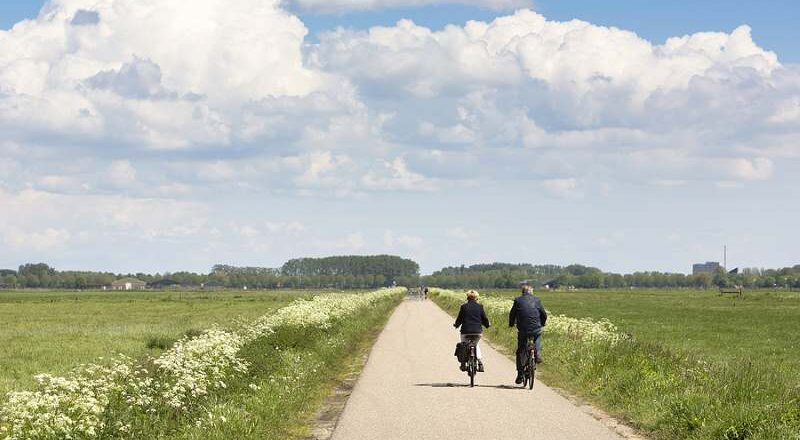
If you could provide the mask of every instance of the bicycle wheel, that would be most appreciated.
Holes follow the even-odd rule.
[[[528,365],[528,372],[529,380],[528,385],[529,389],[533,389],[536,368],[536,364],[534,352],[532,350],[529,354]]]
[[[468,368],[468,371],[470,379],[470,387],[474,387],[474,383],[477,370],[476,362],[475,362],[474,358],[470,360]]]

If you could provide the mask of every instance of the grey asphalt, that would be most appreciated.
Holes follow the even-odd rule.
[[[623,438],[537,380],[532,391],[514,385],[515,367],[512,361],[486,344],[481,344],[486,372],[478,374],[475,388],[469,388],[467,374],[459,371],[453,352],[459,333],[452,327],[453,319],[433,303],[407,300],[397,308],[376,343],[333,434],[333,440],[452,439],[556,439],[560,440],[579,439],[618,440]],[[501,321],[492,325],[508,325]]]

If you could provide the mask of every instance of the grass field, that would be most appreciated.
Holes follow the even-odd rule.
[[[147,354],[157,354],[185,333],[203,330],[216,323],[223,325],[238,317],[246,319],[258,317],[299,297],[312,297],[313,291],[275,290],[267,291],[173,292],[86,292],[0,291],[0,396],[13,389],[25,389],[33,383],[33,375],[43,372],[61,374],[80,364],[119,353],[135,357]]]
[[[308,433],[309,419],[338,378],[349,371],[356,357],[365,352],[394,307],[405,296],[405,288],[371,291],[325,292],[321,291],[231,292],[208,294],[121,294],[89,293],[76,299],[74,294],[47,292],[27,296],[7,295],[5,306],[26,305],[37,312],[53,304],[83,302],[84,306],[62,304],[62,311],[49,310],[52,332],[57,332],[69,319],[93,322],[95,328],[108,328],[78,337],[106,338],[117,333],[132,341],[124,347],[138,356],[109,359],[107,363],[81,367],[56,378],[44,375],[24,392],[12,392],[0,400],[0,438],[37,440],[136,439],[284,439],[301,438]],[[157,334],[128,331],[141,321],[152,320]],[[97,360],[99,355],[79,359],[81,353],[71,353],[78,363]],[[120,316],[122,307],[136,308],[138,313]],[[185,334],[188,328],[198,330],[176,342],[171,340]],[[51,343],[52,359],[57,359],[58,343]],[[152,340],[165,347],[152,348]],[[45,365],[44,371],[53,371],[54,367]],[[187,314],[192,318],[176,319]]]
[[[568,292],[536,292],[547,309],[553,313],[581,318],[588,317],[596,320],[607,318],[619,327],[622,332],[634,335],[638,340],[655,342],[679,351],[693,353],[711,361],[723,363],[755,362],[780,368],[792,369],[798,373],[795,377],[800,380],[800,292],[772,291],[749,291],[742,300],[730,295],[721,296],[715,291],[691,290],[591,290]],[[486,296],[512,298],[518,295],[518,290],[497,290],[481,292]]]
[[[594,339],[573,331],[546,331],[544,338],[544,361],[539,372],[544,381],[587,399],[658,439],[800,439],[800,354],[797,350],[797,335],[800,331],[800,293],[751,291],[742,299],[723,297],[712,291],[660,290],[632,290],[618,291],[588,290],[575,292],[537,292],[551,315],[564,315],[575,318],[608,319],[618,326],[618,338]],[[516,346],[516,333],[507,327],[507,302],[497,302],[492,299],[510,300],[517,291],[482,291],[494,326],[488,333],[492,341],[511,350]],[[453,314],[462,298],[445,292],[433,299]]]

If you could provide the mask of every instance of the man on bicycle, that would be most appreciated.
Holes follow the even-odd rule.
[[[478,359],[478,371],[483,372],[482,356],[480,348],[478,344],[484,327],[489,328],[490,323],[482,305],[477,302],[478,292],[474,290],[467,291],[467,302],[460,307],[460,311],[453,326],[457,328],[461,327],[460,331],[462,344],[470,339],[474,341],[476,348],[476,355]],[[466,370],[466,364],[462,362],[461,367],[462,372]]]
[[[522,290],[522,295],[515,299],[509,315],[509,327],[517,326],[518,332],[518,344],[516,354],[517,373],[516,384],[521,384],[524,379],[523,375],[527,359],[527,344],[528,338],[533,338],[535,343],[535,363],[542,363],[541,352],[541,336],[542,328],[545,324],[547,319],[547,314],[539,298],[532,295],[532,287],[528,285],[523,285]]]

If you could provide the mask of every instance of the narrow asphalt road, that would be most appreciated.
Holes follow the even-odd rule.
[[[456,439],[539,439],[558,440],[585,439],[600,440],[609,439],[620,440],[620,436],[538,381],[532,391],[514,386],[515,368],[513,362],[486,344],[481,344],[486,372],[478,374],[475,388],[469,388],[467,374],[459,371],[453,352],[459,335],[452,325],[453,319],[433,303],[408,300],[398,307],[374,346],[367,364],[350,398],[333,435],[333,440]]]

